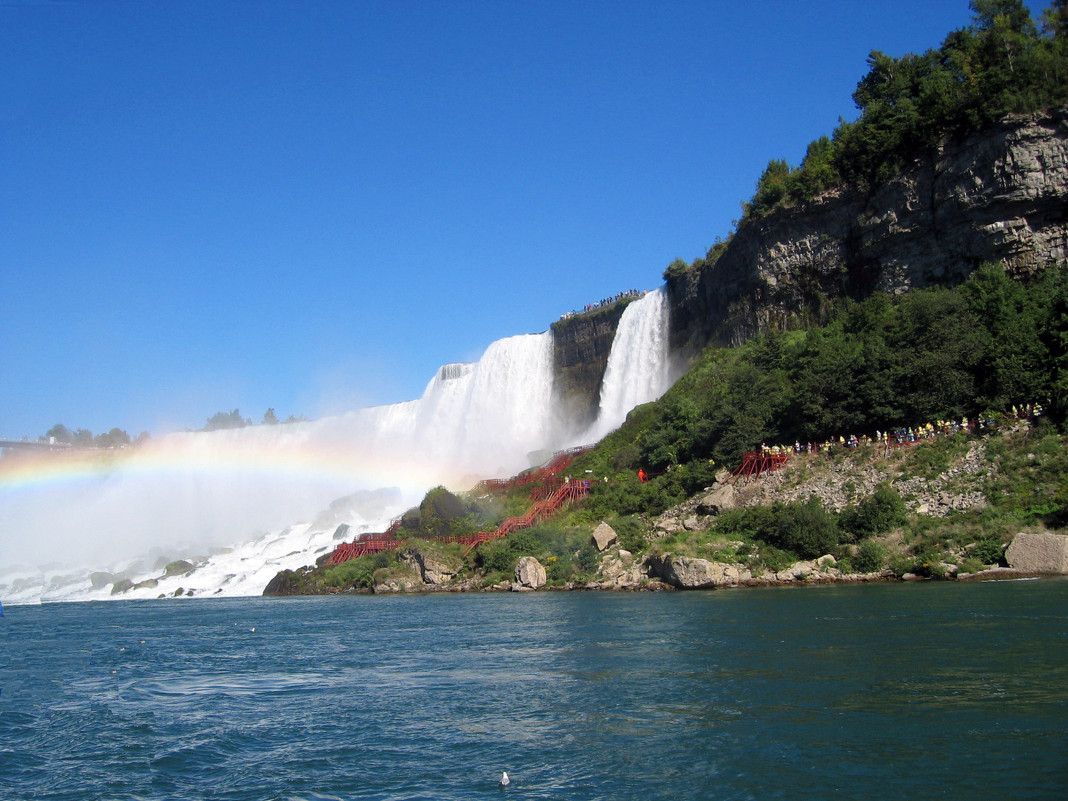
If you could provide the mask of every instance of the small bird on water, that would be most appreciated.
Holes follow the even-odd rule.
[[[499,786],[504,787],[510,785],[510,780],[508,775],[506,771],[502,773],[501,778],[499,782]]]

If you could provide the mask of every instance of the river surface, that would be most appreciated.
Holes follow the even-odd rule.
[[[995,583],[841,586],[653,594],[564,593],[95,602],[9,607],[0,622],[0,799],[120,799],[428,799],[606,799],[1062,799],[1068,796],[1068,579]],[[496,785],[503,770],[512,778],[506,789]]]

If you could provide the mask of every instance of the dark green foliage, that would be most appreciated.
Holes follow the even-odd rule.
[[[1050,267],[1029,283],[1011,281],[1000,267],[987,266],[957,289],[915,290],[900,296],[874,295],[861,302],[846,301],[839,305],[826,325],[799,332],[768,332],[734,348],[710,348],[659,402],[636,409],[624,425],[575,465],[609,481],[596,481],[586,506],[589,524],[614,514],[655,514],[713,483],[716,468],[738,466],[744,452],[762,445],[818,442],[848,434],[869,434],[941,420],[972,419],[990,410],[1007,411],[1015,404],[1041,402],[1051,423],[1061,425],[1068,411],[1068,267]],[[912,469],[929,476],[938,475],[963,446],[951,438],[940,438],[919,453]],[[1065,504],[1041,513],[1045,515],[1068,515],[1068,489]],[[637,480],[638,467],[652,477],[644,484]],[[865,522],[855,534],[866,537]]]
[[[401,518],[401,528],[411,536],[423,538],[458,536],[474,532],[489,525],[489,513],[479,507],[477,503],[467,503],[441,485],[428,491],[417,509],[409,509]]]
[[[827,189],[844,184],[874,186],[887,181],[918,156],[934,152],[941,141],[984,130],[1011,113],[1027,113],[1068,103],[1068,15],[1064,0],[1057,0],[1043,13],[1041,33],[1022,0],[972,0],[973,25],[950,33],[939,48],[897,58],[875,50],[868,56],[868,71],[858,84],[853,99],[861,113],[857,121],[840,123],[832,138],[823,137],[811,144],[800,168],[792,169],[784,161],[772,160],[761,176],[753,200],[745,206],[745,217],[759,216],[784,203],[806,202]]]
[[[858,540],[884,533],[904,523],[906,518],[906,510],[904,502],[898,493],[887,483],[878,486],[873,494],[859,503],[842,511],[839,516],[839,524],[842,530],[852,533]]]
[[[771,543],[797,554],[804,559],[813,559],[830,552],[839,544],[839,531],[835,516],[824,508],[818,498],[810,497],[807,501],[790,504],[776,516],[776,537]]]
[[[621,517],[613,517],[606,521],[617,534],[619,547],[630,552],[636,552],[645,550],[647,544],[645,539],[643,526],[640,519],[632,515]]]
[[[790,189],[790,166],[783,160],[773,160],[771,160],[758,180],[756,193],[746,210],[747,214],[758,215],[764,214],[785,198]]]
[[[359,588],[370,588],[374,586],[373,575],[377,570],[391,566],[397,562],[397,554],[393,551],[383,551],[378,553],[352,559],[338,565],[322,569],[322,582],[324,586],[338,588],[354,587]]]
[[[678,279],[687,271],[689,267],[685,261],[680,258],[676,258],[665,270],[663,274],[664,280],[670,282]]]
[[[210,431],[240,428],[250,425],[251,421],[244,418],[238,409],[234,409],[229,412],[218,412],[208,419],[204,427],[203,431]]]
[[[853,568],[859,573],[871,573],[879,571],[885,566],[886,558],[886,549],[874,539],[867,539],[860,543],[855,554],[852,559]]]
[[[969,556],[975,559],[984,565],[998,564],[1002,561],[1004,552],[1004,545],[996,538],[987,537],[977,541],[974,548],[969,551]]]
[[[805,501],[786,503],[777,502],[769,506],[757,506],[725,511],[718,517],[717,531],[730,537],[759,541],[788,552],[804,559],[813,559],[833,551],[839,544],[839,530],[835,516],[824,508],[818,498],[812,497]]]
[[[60,423],[55,425],[46,432],[45,439],[53,439],[58,443],[63,443],[65,444],[73,442],[73,434],[66,426]]]
[[[78,429],[72,433],[64,424],[57,424],[48,430],[42,440],[53,440],[59,444],[72,444],[79,447],[114,448],[124,447],[130,444],[131,440],[128,433],[118,428],[113,428],[109,431],[98,435],[94,437],[90,431],[85,429]]]
[[[573,530],[551,523],[545,523],[516,532],[506,537],[483,544],[472,554],[475,567],[487,574],[499,574],[511,580],[518,559],[523,556],[534,556],[546,569],[547,577],[550,583],[562,584],[594,571],[600,562],[600,555],[590,541],[588,529]]]

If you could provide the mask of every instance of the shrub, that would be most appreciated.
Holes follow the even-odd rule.
[[[969,557],[978,561],[984,565],[999,564],[1003,558],[1004,552],[1004,547],[998,539],[992,538],[984,538],[977,541],[975,545],[969,552]]]
[[[773,525],[764,532],[764,539],[772,544],[794,553],[804,559],[812,559],[827,553],[838,544],[839,534],[835,516],[825,510],[819,499],[813,496],[804,502],[795,502],[787,504],[775,504]]]
[[[761,543],[755,553],[750,556],[749,565],[755,576],[759,575],[762,571],[777,572],[793,564],[796,560],[793,554],[766,543]]]
[[[394,564],[396,560],[396,553],[387,550],[349,560],[339,565],[324,569],[323,582],[327,587],[371,587],[374,583],[373,575],[376,571]]]
[[[844,510],[839,514],[839,523],[843,529],[852,533],[859,539],[884,533],[904,523],[906,518],[906,509],[903,499],[889,484],[883,483],[878,486],[872,496]]]
[[[623,517],[613,517],[607,522],[617,532],[620,547],[633,553],[644,551],[648,544],[645,538],[644,528],[639,518],[633,515]]]
[[[872,573],[881,570],[885,564],[886,556],[886,549],[876,541],[871,539],[865,539],[857,548],[856,554],[852,557],[852,565],[857,572],[864,573]]]

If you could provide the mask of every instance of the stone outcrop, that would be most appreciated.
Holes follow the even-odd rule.
[[[605,522],[601,522],[594,530],[591,536],[592,542],[599,552],[603,552],[618,542],[618,536],[615,530]]]
[[[1011,274],[1026,275],[1045,264],[1068,259],[1068,108],[1006,120],[999,127],[961,142],[945,144],[939,153],[918,161],[894,179],[872,191],[846,190],[797,207],[782,208],[741,225],[718,261],[669,280],[672,349],[693,355],[709,344],[740,344],[757,332],[811,315],[828,296],[864,297],[875,291],[900,292],[910,288],[960,284],[979,264],[1004,260]]]
[[[430,547],[416,547],[410,554],[411,562],[419,572],[424,583],[432,585],[440,585],[448,583],[456,576],[462,566],[461,561],[436,552]]]
[[[742,497],[734,485],[729,483],[730,473],[723,469],[717,476],[717,481],[713,486],[683,503],[664,512],[653,522],[651,538],[660,538],[681,530],[694,531],[708,528],[714,516],[724,510],[743,505]]]
[[[1005,553],[1006,560],[1010,567],[1021,572],[1047,574],[1068,574],[1068,535],[1048,533],[1018,533],[1013,539]]]
[[[546,570],[535,557],[523,556],[518,560],[515,570],[515,582],[510,589],[517,591],[538,589],[545,586],[547,579]]]
[[[650,574],[659,578],[669,585],[682,589],[698,589],[734,585],[752,578],[751,572],[734,565],[698,558],[666,554],[661,556],[650,557],[646,561]]]
[[[669,554],[648,556],[644,564],[650,575],[677,589],[705,589],[743,585],[752,586],[789,584],[802,582],[813,583],[847,581],[856,582],[881,580],[893,575],[888,571],[866,574],[853,573],[845,574],[838,568],[836,559],[829,553],[814,560],[799,561],[777,572],[767,572],[755,574],[743,564],[718,562],[699,558]]]
[[[597,580],[586,585],[587,589],[614,590],[629,590],[638,589],[648,580],[648,569],[644,564],[636,561],[632,553],[623,549],[606,551],[603,555]]]
[[[402,562],[398,566],[390,568],[382,568],[374,572],[373,581],[373,590],[375,594],[396,593],[404,593],[422,590],[425,586],[418,569],[411,563]]]
[[[563,410],[571,429],[576,432],[582,431],[597,419],[601,386],[618,323],[627,304],[620,302],[604,309],[560,320],[553,324],[554,366],[553,400],[556,408]]]
[[[163,577],[182,576],[187,575],[195,570],[195,566],[191,563],[185,560],[177,560],[167,564],[164,570]]]

